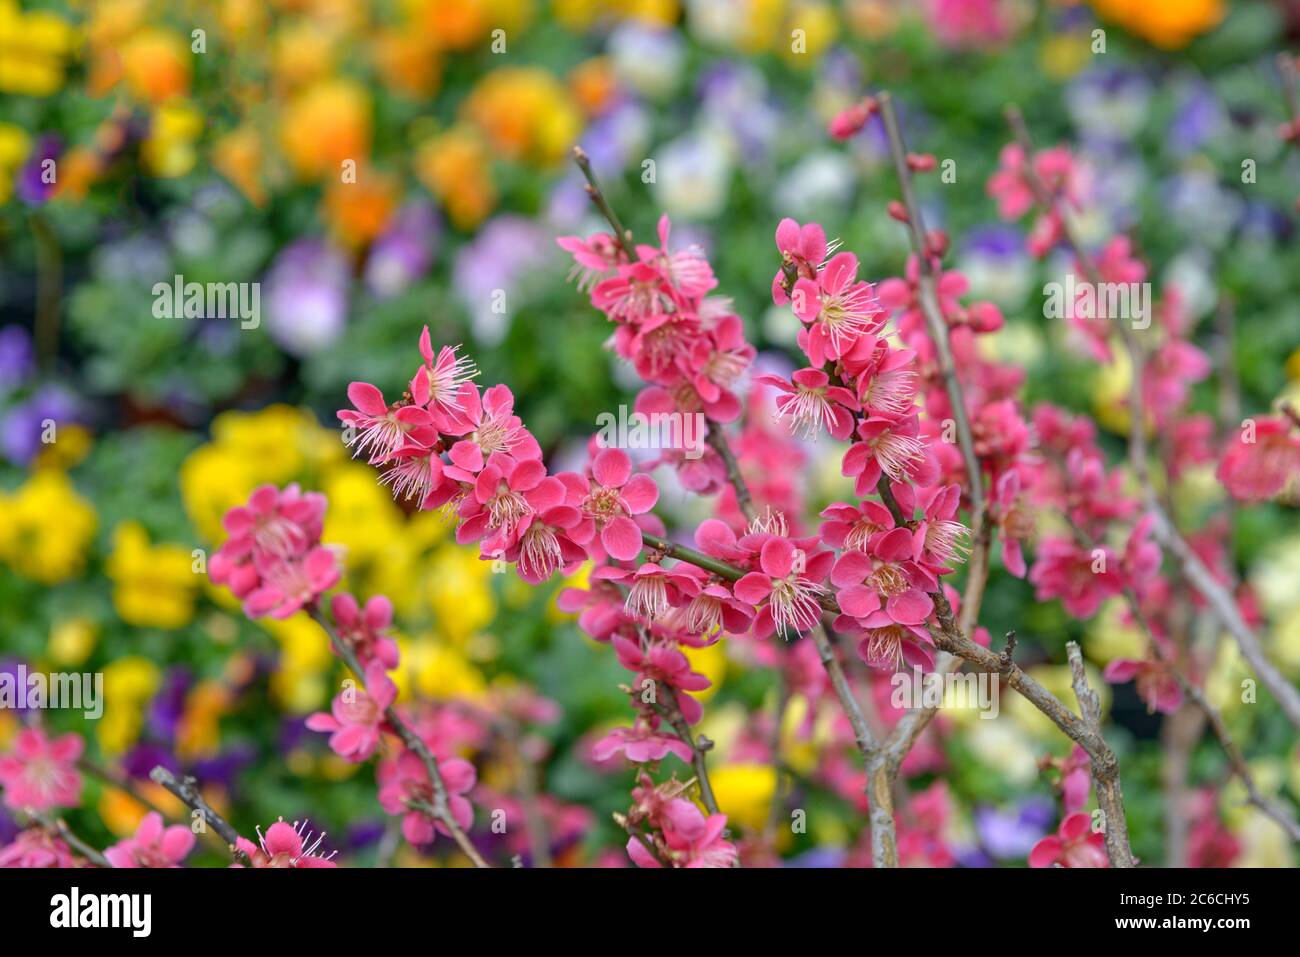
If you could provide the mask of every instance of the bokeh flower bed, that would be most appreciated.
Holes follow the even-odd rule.
[[[228,864],[220,841],[171,839],[146,812],[185,822],[190,811],[148,776],[157,765],[197,779],[208,802],[248,838],[277,820],[306,821],[341,866],[466,864],[447,840],[417,840],[377,792],[373,766],[348,760],[307,720],[327,710],[347,675],[309,614],[251,620],[207,571],[228,533],[222,518],[266,484],[323,492],[329,503],[319,540],[339,547],[342,589],[390,601],[397,700],[442,755],[473,764],[471,840],[493,863],[630,866],[624,819],[637,775],[613,740],[629,722],[628,672],[612,649],[585,634],[562,590],[589,585],[590,563],[532,588],[457,538],[453,522],[395,499],[364,458],[354,458],[337,415],[356,380],[401,393],[421,330],[474,356],[483,386],[508,382],[518,414],[556,470],[583,470],[599,416],[633,404],[639,376],[605,345],[610,333],[555,239],[605,230],[571,155],[581,145],[611,205],[644,243],[668,214],[675,249],[698,243],[756,350],[755,372],[787,376],[801,365],[798,321],[773,301],[774,231],[782,218],[821,223],[876,286],[906,274],[910,237],[888,209],[898,190],[884,126],[872,115],[839,144],[826,131],[870,91],[890,90],[910,146],[936,162],[918,181],[926,222],[951,238],[946,263],[967,281],[952,297],[989,304],[1001,319],[984,357],[1023,370],[1022,402],[1085,412],[1099,424],[1098,447],[1123,460],[1132,366],[1045,313],[1043,285],[1070,269],[1064,251],[1032,254],[1034,220],[1008,215],[1006,104],[1017,104],[1041,145],[1069,144],[1080,193],[1076,223],[1085,244],[1127,235],[1216,374],[1186,356],[1164,374],[1184,386],[1158,440],[1187,452],[1161,492],[1171,513],[1195,527],[1216,522],[1195,544],[1242,580],[1237,596],[1286,679],[1300,678],[1300,487],[1232,506],[1217,473],[1219,442],[1246,418],[1300,399],[1300,256],[1296,233],[1300,160],[1274,55],[1300,32],[1294,4],[1202,1],[730,0],[484,0],[0,3],[0,669],[103,673],[105,710],[96,721],[68,711],[0,709],[0,753],[23,754],[25,726],[84,739],[74,793],[53,803],[68,829],[93,848],[157,846],[166,863]],[[1104,701],[1107,740],[1120,756],[1133,853],[1144,863],[1292,866],[1295,852],[1282,830],[1247,797],[1215,739],[1106,665],[1145,657],[1143,635],[1117,595],[1082,615],[995,561],[978,622],[996,639],[1015,629],[1020,666],[1072,705],[1066,641],[1080,641]],[[872,862],[863,769],[834,700],[778,681],[781,635],[683,648],[701,689],[711,786],[742,864],[855,865]],[[997,720],[945,710],[915,746],[900,783],[899,858],[918,866],[1026,866],[1032,849],[1076,844],[1080,757],[1044,717],[1008,691]],[[1300,803],[1297,732],[1271,698],[1241,694],[1251,669],[1199,621],[1213,649],[1199,683],[1245,751],[1254,784],[1288,809]],[[801,442],[768,478],[796,483],[808,528],[824,506],[853,495],[833,441]],[[260,284],[258,321],[160,313],[156,283]],[[8,783],[0,821],[0,861],[66,863],[71,850],[32,851],[33,820]],[[692,528],[713,510],[664,466],[656,511],[670,527]],[[848,654],[853,680],[890,720],[889,681]],[[690,751],[662,750],[661,778],[692,779]],[[1043,513],[1024,535],[1028,552],[1062,525]],[[1173,596],[1193,619],[1206,617],[1180,581]]]

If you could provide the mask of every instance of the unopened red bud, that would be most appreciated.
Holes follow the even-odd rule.
[[[937,160],[933,154],[919,154],[909,153],[907,156],[907,162],[910,169],[915,172],[928,172],[934,169],[937,164]]]
[[[947,251],[949,244],[949,238],[945,230],[935,229],[930,231],[927,237],[927,241],[928,247],[933,255],[937,257],[942,257]]]
[[[888,215],[898,221],[904,223],[910,223],[910,218],[904,205],[900,202],[895,200],[890,202],[887,207]]]

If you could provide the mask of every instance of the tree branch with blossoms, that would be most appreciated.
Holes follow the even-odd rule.
[[[1144,506],[1152,519],[1152,532],[1177,560],[1185,577],[1208,602],[1211,611],[1236,640],[1241,652],[1294,725],[1300,729],[1300,692],[1270,663],[1256,634],[1243,617],[1235,599],[1180,534],[1157,496],[1150,476],[1146,433],[1148,424],[1144,377],[1147,363],[1141,346],[1124,320],[1112,323],[1122,342],[1131,368],[1129,400],[1129,461],[1142,492]],[[1070,213],[1043,181],[1033,162],[1025,162],[1020,172],[1035,201],[1051,221],[1059,239],[1068,245],[1087,281],[1098,287],[1107,280],[1089,251],[1078,238]],[[1016,144],[1026,157],[1033,156],[1032,142],[1021,112],[1013,106],[1006,111]],[[1300,441],[1288,438],[1283,427],[1279,443],[1291,446],[1291,460],[1300,461]]]

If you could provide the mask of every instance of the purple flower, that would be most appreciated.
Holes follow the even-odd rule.
[[[1176,155],[1185,155],[1196,151],[1226,127],[1227,119],[1224,107],[1206,84],[1196,83],[1188,87],[1181,96],[1175,113],[1169,124],[1166,142]]]
[[[30,206],[43,205],[53,193],[56,186],[54,165],[50,165],[47,173],[46,160],[56,161],[61,152],[61,139],[53,134],[42,134],[28,160],[20,170],[16,178],[15,191],[19,199]]]
[[[131,747],[123,757],[121,762],[123,770],[130,779],[143,781],[149,779],[150,772],[156,766],[162,766],[177,775],[180,771],[179,763],[168,749],[154,743],[141,743]]]
[[[79,401],[74,394],[62,386],[48,384],[42,386],[27,400],[11,408],[0,423],[0,452],[12,462],[22,465],[30,464],[42,447],[42,438],[47,422],[54,422],[56,427],[78,423],[81,419]]]
[[[168,670],[161,689],[152,700],[148,714],[148,726],[150,731],[160,739],[170,742],[174,740],[177,726],[184,712],[186,696],[192,684],[192,676],[187,668],[175,667]]]
[[[272,265],[266,280],[267,291],[266,300],[268,329],[272,337],[289,353],[301,357],[320,352],[334,343],[342,332],[346,322],[350,281],[348,262],[342,253],[317,239],[303,239],[294,242],[281,251]]]
[[[427,271],[435,255],[441,232],[441,223],[432,205],[426,202],[415,202],[402,209],[393,223],[375,242],[371,248],[365,269],[365,282],[370,291],[382,299],[400,295]]]
[[[1054,809],[1051,801],[1043,798],[1028,798],[1013,810],[1005,811],[990,807],[978,807],[973,814],[975,828],[981,844],[994,859],[1019,859],[1027,857],[1034,844],[1048,832],[1053,820]]]
[[[509,327],[510,316],[519,308],[517,301],[525,280],[552,260],[553,244],[547,240],[546,231],[534,221],[523,216],[503,215],[486,222],[472,242],[459,250],[453,269],[453,281],[458,293],[470,312],[475,337],[479,342],[490,345],[501,341]]]
[[[7,396],[27,382],[34,369],[33,349],[30,336],[25,327],[12,325],[0,329],[0,397]]]

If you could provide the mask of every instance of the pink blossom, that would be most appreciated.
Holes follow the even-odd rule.
[[[833,553],[822,551],[811,555],[787,538],[772,537],[761,547],[759,570],[751,572],[735,583],[734,592],[737,598],[759,608],[753,627],[755,637],[766,638],[776,631],[784,638],[790,631],[805,632],[817,626],[822,614],[821,598],[827,593],[823,583],[834,561]]]
[[[820,367],[829,359],[837,359],[848,353],[862,336],[874,335],[884,325],[884,315],[871,284],[857,279],[858,260],[852,253],[842,252],[832,257],[814,280],[800,277],[790,293],[796,315],[807,325],[800,331],[799,342],[814,366]]]
[[[824,542],[834,548],[850,551],[866,551],[874,538],[894,527],[894,520],[888,508],[881,503],[869,500],[854,506],[843,503],[833,503],[820,513],[825,520],[820,527],[820,534]]]
[[[1217,470],[1217,476],[1234,498],[1245,501],[1265,501],[1276,496],[1300,475],[1300,435],[1293,432],[1287,419],[1276,416],[1262,416],[1254,419],[1233,438],[1224,452]]]
[[[1029,581],[1036,586],[1036,598],[1041,601],[1059,597],[1070,616],[1080,619],[1091,618],[1104,600],[1123,594],[1124,583],[1119,573],[1119,558],[1105,546],[1090,550],[1077,545],[1071,539],[1047,538],[1040,543],[1034,565],[1029,574]]]
[[[452,463],[470,473],[476,473],[483,468],[485,460],[497,453],[507,453],[519,460],[541,459],[541,450],[535,439],[523,426],[520,417],[513,414],[514,398],[510,389],[503,385],[493,386],[484,391],[481,397],[475,387],[469,385],[462,387],[460,395],[461,415],[466,431],[465,437],[451,446],[448,456]]]
[[[919,420],[915,414],[896,420],[873,416],[862,420],[858,425],[857,434],[861,440],[850,447],[843,457],[842,475],[855,478],[855,495],[865,496],[873,492],[882,473],[895,482],[910,481],[922,485],[932,484],[938,476],[938,465],[933,453],[919,437]]]
[[[33,827],[18,833],[13,842],[0,848],[0,868],[77,868],[86,866],[86,861],[75,854],[64,840],[44,827]]]
[[[435,832],[450,833],[441,821],[437,821],[425,810],[408,807],[412,801],[432,806],[434,801],[432,784],[423,761],[414,752],[404,749],[396,758],[381,760],[376,772],[379,789],[378,799],[385,812],[392,815],[402,815],[402,831],[407,841],[416,846],[427,845],[435,839]],[[448,793],[448,806],[452,817],[463,830],[472,826],[473,809],[466,795],[476,784],[476,773],[472,764],[460,758],[438,758],[438,768]]]
[[[354,456],[369,453],[368,459],[371,464],[383,462],[399,448],[406,444],[412,436],[423,437],[430,442],[436,438],[432,417],[423,407],[409,404],[389,406],[380,390],[372,384],[356,381],[348,386],[348,396],[355,409],[339,410],[336,416],[352,430],[347,437],[349,446],[354,448]]]
[[[267,562],[258,569],[261,576],[261,585],[246,597],[243,606],[244,613],[251,619],[267,616],[279,619],[287,618],[303,608],[313,606],[321,595],[337,584],[341,576],[341,571],[335,551],[319,545],[300,558]]]
[[[114,868],[178,868],[196,844],[195,836],[188,826],[180,825],[165,826],[160,814],[151,810],[141,820],[133,836],[123,840],[105,850],[104,854]]]
[[[785,289],[787,281],[785,267],[791,268],[796,278],[814,279],[827,255],[828,247],[824,230],[819,224],[810,223],[801,227],[794,219],[784,218],[779,223],[775,235],[776,245],[782,256],[783,268],[776,273],[772,285],[772,293],[775,304],[784,305],[790,301]]]
[[[1085,812],[1077,812],[1067,816],[1061,823],[1056,834],[1047,836],[1039,840],[1030,852],[1029,863],[1031,867],[1040,868],[1056,865],[1068,868],[1103,868],[1109,866],[1103,833],[1092,831],[1090,815]]]
[[[289,825],[281,818],[263,833],[259,826],[257,830],[259,841],[256,845],[242,836],[237,840],[236,847],[247,855],[253,868],[332,868],[337,866],[331,859],[336,851],[325,857],[319,856],[318,850],[326,834],[322,832],[313,840],[306,820]]]
[[[662,832],[669,864],[674,867],[701,868],[734,867],[739,854],[734,845],[724,839],[727,816],[720,814],[706,815],[693,803],[680,797],[668,802],[661,817]],[[628,853],[639,867],[656,868],[664,866],[659,859],[647,849],[639,838],[631,837],[627,844]]]
[[[807,439],[815,438],[823,428],[834,438],[844,440],[852,433],[854,420],[852,413],[861,407],[852,392],[846,388],[830,385],[828,375],[820,369],[810,367],[796,371],[789,382],[777,376],[765,375],[756,378],[754,383],[774,386],[782,392],[776,401],[778,418],[788,418],[791,431]]]
[[[462,403],[465,392],[464,387],[479,374],[470,357],[457,355],[460,346],[444,346],[434,355],[428,326],[424,326],[419,341],[419,349],[424,363],[411,382],[410,389],[413,399],[418,405],[426,407],[437,420],[466,411]]]
[[[693,752],[687,744],[672,734],[662,733],[656,730],[650,721],[639,718],[632,728],[615,728],[592,746],[592,756],[595,761],[606,762],[616,754],[623,753],[630,762],[639,763],[658,761],[671,752],[688,765],[693,760]]]
[[[76,766],[84,747],[83,739],[73,732],[51,739],[39,728],[25,728],[17,733],[11,753],[0,758],[0,785],[4,790],[4,802],[10,809],[41,813],[58,807],[75,807],[79,803],[82,786],[82,778]]]
[[[388,709],[396,699],[398,689],[385,672],[385,664],[375,659],[366,669],[364,689],[350,688],[339,693],[333,700],[330,713],[318,712],[308,717],[305,725],[312,730],[330,733],[329,745],[335,753],[354,763],[366,761],[378,748]]]
[[[578,544],[587,544],[598,534],[604,551],[617,560],[628,561],[636,558],[641,552],[643,544],[641,531],[632,517],[649,511],[658,500],[658,488],[650,476],[643,473],[633,474],[631,459],[621,449],[607,448],[596,455],[591,465],[591,479],[585,491],[580,485],[585,481],[578,477],[577,491],[581,496],[582,521],[570,535]]]
[[[377,595],[368,600],[363,611],[359,606],[355,597],[347,592],[334,595],[330,606],[337,636],[353,650],[364,667],[375,661],[379,661],[388,669],[395,669],[399,661],[397,643],[383,633],[391,626],[393,614],[392,604],[385,595]]]
[[[1103,672],[1104,679],[1108,682],[1118,684],[1135,681],[1138,694],[1146,703],[1150,711],[1170,715],[1179,708],[1183,699],[1182,688],[1168,666],[1160,660],[1116,659],[1108,663]]]
[[[539,459],[518,460],[504,453],[494,453],[481,468],[474,480],[473,490],[462,499],[459,514],[461,520],[456,532],[457,541],[463,544],[480,540],[491,532],[499,531],[503,538],[509,539],[523,519],[534,513],[536,506],[547,508],[563,501],[563,488],[556,479],[548,479],[545,467]]]

